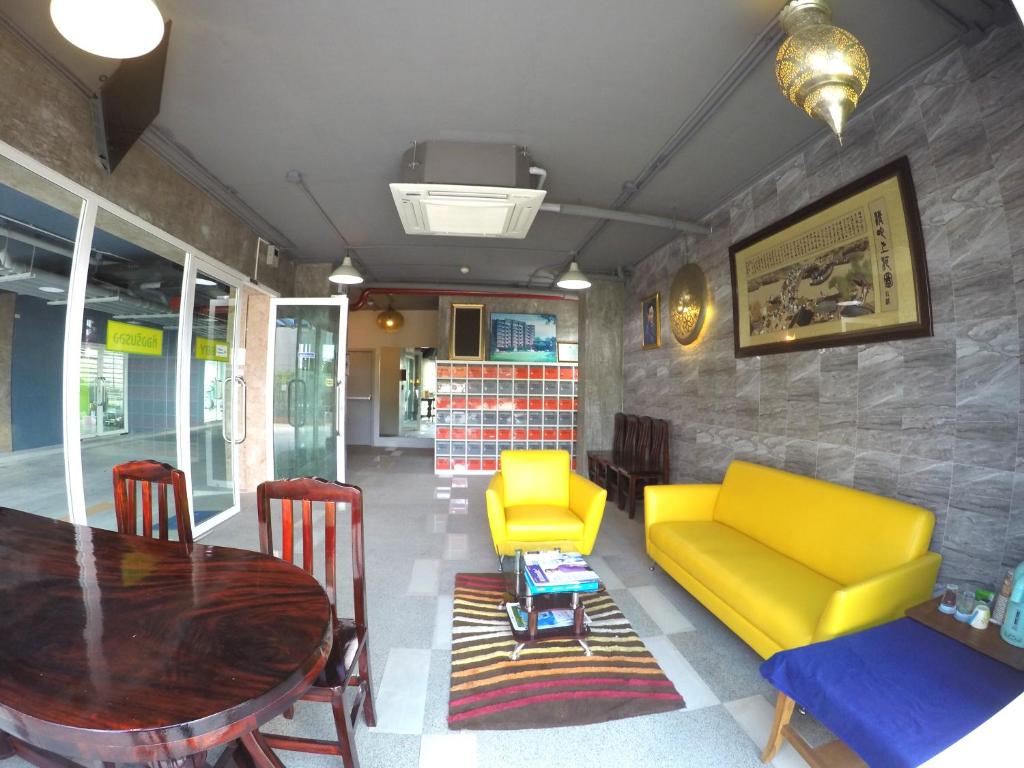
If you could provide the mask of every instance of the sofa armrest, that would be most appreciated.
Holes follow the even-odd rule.
[[[607,498],[607,491],[589,480],[575,473],[570,473],[569,490],[569,509],[584,522],[584,531],[580,546],[580,553],[589,555],[593,548],[603,516]]]
[[[502,544],[507,538],[507,532],[504,499],[504,482],[501,472],[496,472],[493,476],[485,493],[487,516],[493,543],[497,554],[501,555]]]
[[[645,532],[656,523],[679,521],[711,521],[721,484],[687,484],[685,485],[649,485],[644,488],[644,508]]]
[[[831,596],[819,621],[813,640],[817,642],[871,627],[903,616],[907,609],[930,598],[937,577],[941,556],[933,552],[928,552],[922,556],[910,562],[860,582],[839,589]]]

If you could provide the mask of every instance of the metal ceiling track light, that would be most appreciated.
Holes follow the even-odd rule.
[[[591,282],[579,268],[577,263],[574,259],[569,267],[559,278],[556,284],[560,288],[571,290],[583,290],[591,287]]]
[[[825,0],[791,0],[781,13],[780,20],[789,37],[782,44],[776,57],[776,75],[779,86],[788,99],[812,117],[822,120],[831,128],[841,143],[843,131],[868,83],[870,75],[869,58],[864,48],[853,34],[831,24],[832,11]]]
[[[50,5],[51,18],[58,32],[75,46],[97,56],[120,59],[134,58],[146,54],[157,47],[164,35],[164,20],[154,0],[51,0]]]

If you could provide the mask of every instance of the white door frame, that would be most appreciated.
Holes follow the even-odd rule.
[[[267,473],[274,478],[274,375],[277,310],[279,306],[334,306],[339,308],[339,324],[335,355],[337,370],[335,378],[335,396],[336,404],[335,423],[336,455],[336,479],[345,483],[347,458],[345,442],[346,384],[345,355],[347,351],[348,298],[344,295],[336,295],[325,298],[271,298],[270,305],[267,340],[268,338],[266,399]]]
[[[184,271],[179,319],[176,389],[178,461],[186,476],[190,502],[192,497],[188,406],[192,317],[195,273],[201,271],[236,288],[241,306],[246,290],[255,290],[273,296],[277,293],[249,279],[244,273],[221,263],[185,242],[43,164],[30,155],[0,139],[0,155],[43,179],[81,199],[67,295],[63,358],[63,446],[67,498],[71,522],[87,526],[79,415],[80,349],[90,255],[98,210],[103,210],[176,248],[184,254]],[[239,470],[237,446],[233,446],[232,465],[235,504],[232,508],[216,516],[194,530],[195,535],[203,534],[238,510],[239,488]],[[242,311],[237,311],[233,333],[235,349],[240,350],[243,339]],[[237,423],[239,398],[232,398],[232,425]],[[232,363],[232,371],[241,377],[242,366]],[[346,313],[342,313],[344,329]]]

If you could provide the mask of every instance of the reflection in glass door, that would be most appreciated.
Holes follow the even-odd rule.
[[[270,386],[273,392],[273,405],[271,417],[272,465],[274,478],[316,476],[344,480],[344,440],[340,439],[343,431],[344,372],[339,370],[339,359],[343,360],[346,343],[347,300],[342,296],[329,299],[276,299],[272,301],[270,348],[272,365]]]
[[[123,353],[110,351],[98,344],[82,343],[80,364],[80,392],[79,403],[81,438],[127,433],[127,414],[125,408],[125,357]]]

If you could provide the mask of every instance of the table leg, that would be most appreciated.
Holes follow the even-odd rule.
[[[257,768],[284,768],[284,765],[268,744],[262,734],[258,730],[254,730],[241,736],[241,743]]]
[[[573,624],[574,634],[578,637],[584,635],[584,606],[578,592],[572,593],[571,606],[573,609]]]
[[[773,760],[781,746],[783,735],[783,729],[789,722],[793,713],[795,701],[780,691],[777,698],[774,720],[767,743],[761,757],[762,763],[767,763]]]

